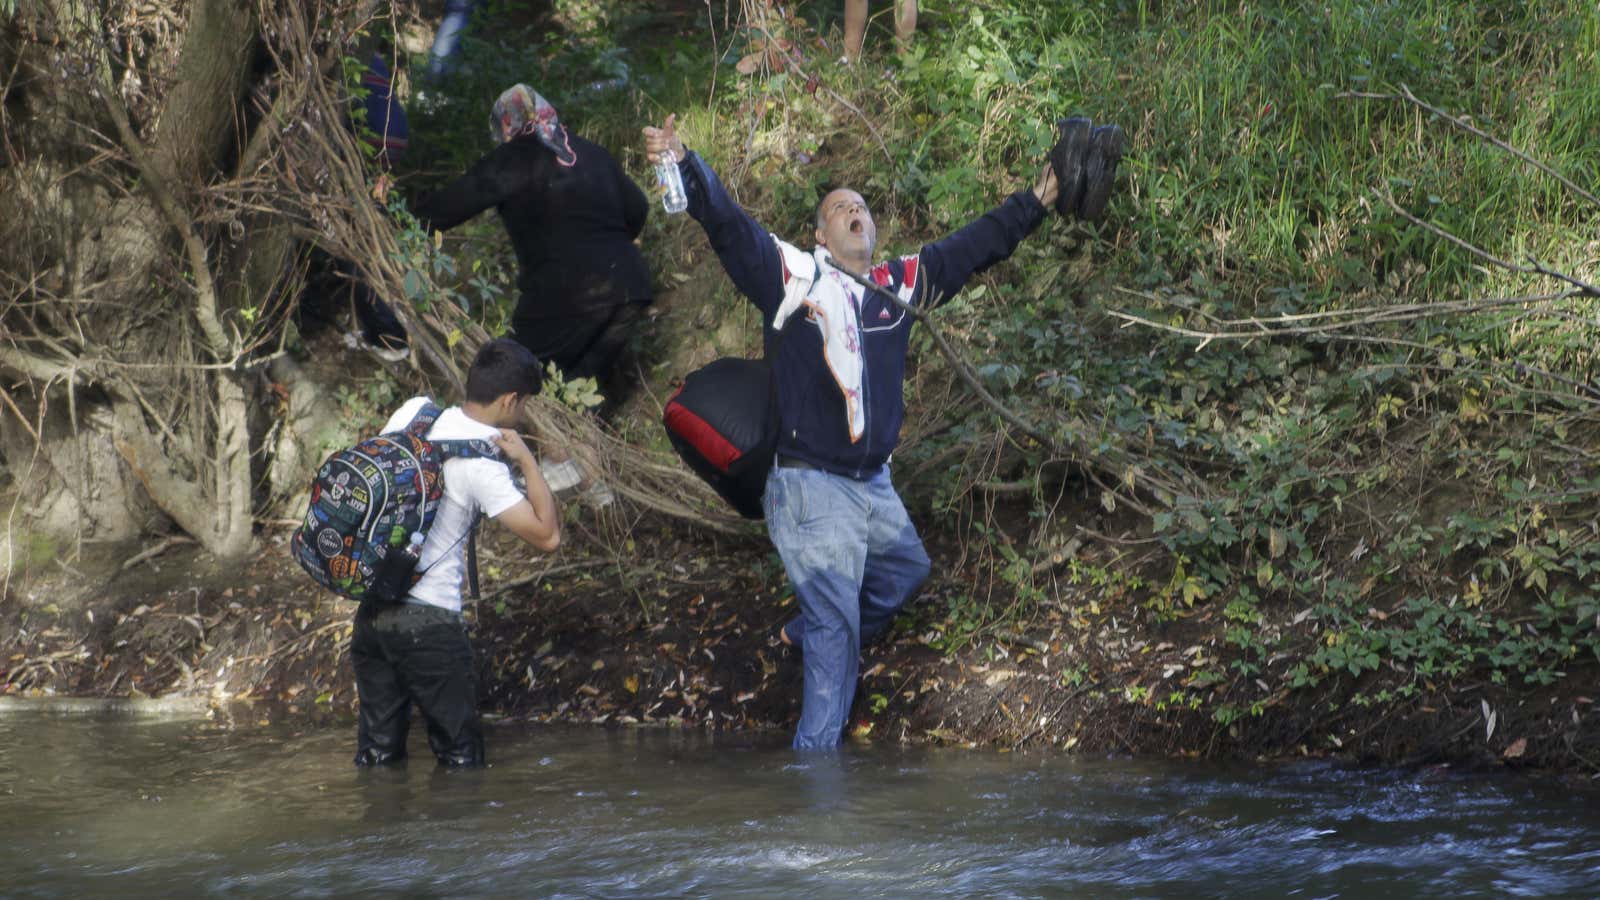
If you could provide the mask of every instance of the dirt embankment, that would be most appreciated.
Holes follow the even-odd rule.
[[[1395,763],[1439,762],[1531,766],[1581,774],[1600,772],[1600,730],[1591,700],[1600,667],[1589,664],[1554,686],[1528,690],[1443,680],[1405,703],[1363,704],[1355,699],[1382,676],[1299,691],[1269,691],[1266,677],[1218,683],[1209,690],[1252,697],[1246,713],[1228,723],[1195,704],[1194,674],[1223,652],[1223,617],[1207,611],[1157,624],[1137,606],[1118,607],[1090,589],[1063,584],[1008,627],[969,636],[951,652],[953,610],[968,600],[981,573],[954,569],[970,556],[932,534],[936,575],[883,643],[867,649],[852,719],[854,740],[933,741],[1012,748],[1053,747],[1070,752],[1199,756],[1331,755]],[[774,641],[775,630],[796,608],[775,556],[760,537],[734,541],[647,525],[613,551],[579,538],[550,559],[529,561],[511,545],[490,539],[483,558],[485,596],[472,614],[486,711],[536,721],[587,722],[612,727],[652,724],[723,729],[788,729],[800,713],[801,656]],[[73,571],[11,587],[0,612],[0,693],[12,695],[199,696],[214,702],[251,701],[261,717],[349,718],[356,699],[346,656],[352,604],[320,592],[286,557],[283,530],[263,535],[263,551],[245,566],[220,566],[186,544],[122,570],[121,563],[140,548],[103,548],[97,575],[85,560]]]

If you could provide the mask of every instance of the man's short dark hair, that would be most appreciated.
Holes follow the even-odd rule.
[[[480,348],[469,370],[466,383],[466,399],[473,403],[490,404],[506,393],[514,393],[526,396],[538,394],[542,386],[543,372],[538,360],[525,346],[510,338],[499,338],[488,341]]]
[[[821,230],[824,224],[825,217],[823,207],[823,203],[831,193],[843,186],[834,183],[830,180],[818,186],[819,194],[814,210],[814,218],[816,230]]]
[[[826,214],[824,208],[824,203],[831,194],[839,190],[850,190],[859,194],[858,192],[844,184],[836,184],[832,182],[827,182],[820,186],[821,193],[814,210],[814,220],[816,229],[821,230],[825,223]]]

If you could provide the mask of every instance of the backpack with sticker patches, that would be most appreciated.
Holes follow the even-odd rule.
[[[396,570],[416,561],[408,551],[413,533],[427,537],[443,490],[442,463],[451,458],[500,458],[500,449],[488,440],[427,440],[427,435],[443,410],[429,401],[402,430],[378,435],[331,455],[320,468],[312,484],[309,508],[302,524],[291,539],[291,554],[314,580],[335,593],[357,601],[398,603],[423,573]]]

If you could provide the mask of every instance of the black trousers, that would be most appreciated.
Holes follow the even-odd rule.
[[[476,706],[476,677],[471,646],[460,614],[436,607],[411,604],[381,606],[363,604],[356,613],[350,651],[354,666],[359,703],[358,746],[355,762],[357,766],[382,765],[405,760],[411,706],[414,702],[423,715],[430,747],[440,763],[451,767],[484,765],[484,743]]]
[[[341,323],[346,310],[353,307],[363,338],[371,345],[398,349],[408,345],[407,332],[392,309],[362,277],[352,261],[334,257],[314,247],[310,252],[304,289],[293,311],[297,324],[307,336]]]
[[[349,281],[350,295],[357,319],[361,326],[364,340],[371,345],[396,349],[408,346],[407,332],[392,309],[360,275],[354,264],[347,260],[339,260],[338,269]]]
[[[638,324],[646,315],[647,303],[621,302],[611,308],[563,317],[514,317],[512,336],[530,350],[543,363],[553,362],[568,379],[592,377],[603,385],[623,352]]]

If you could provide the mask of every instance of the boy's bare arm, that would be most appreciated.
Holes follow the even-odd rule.
[[[517,466],[525,479],[526,499],[497,516],[495,519],[527,543],[544,552],[552,552],[559,547],[561,538],[559,510],[533,455],[517,433],[510,429],[501,429],[501,435],[495,441],[510,464]]]

